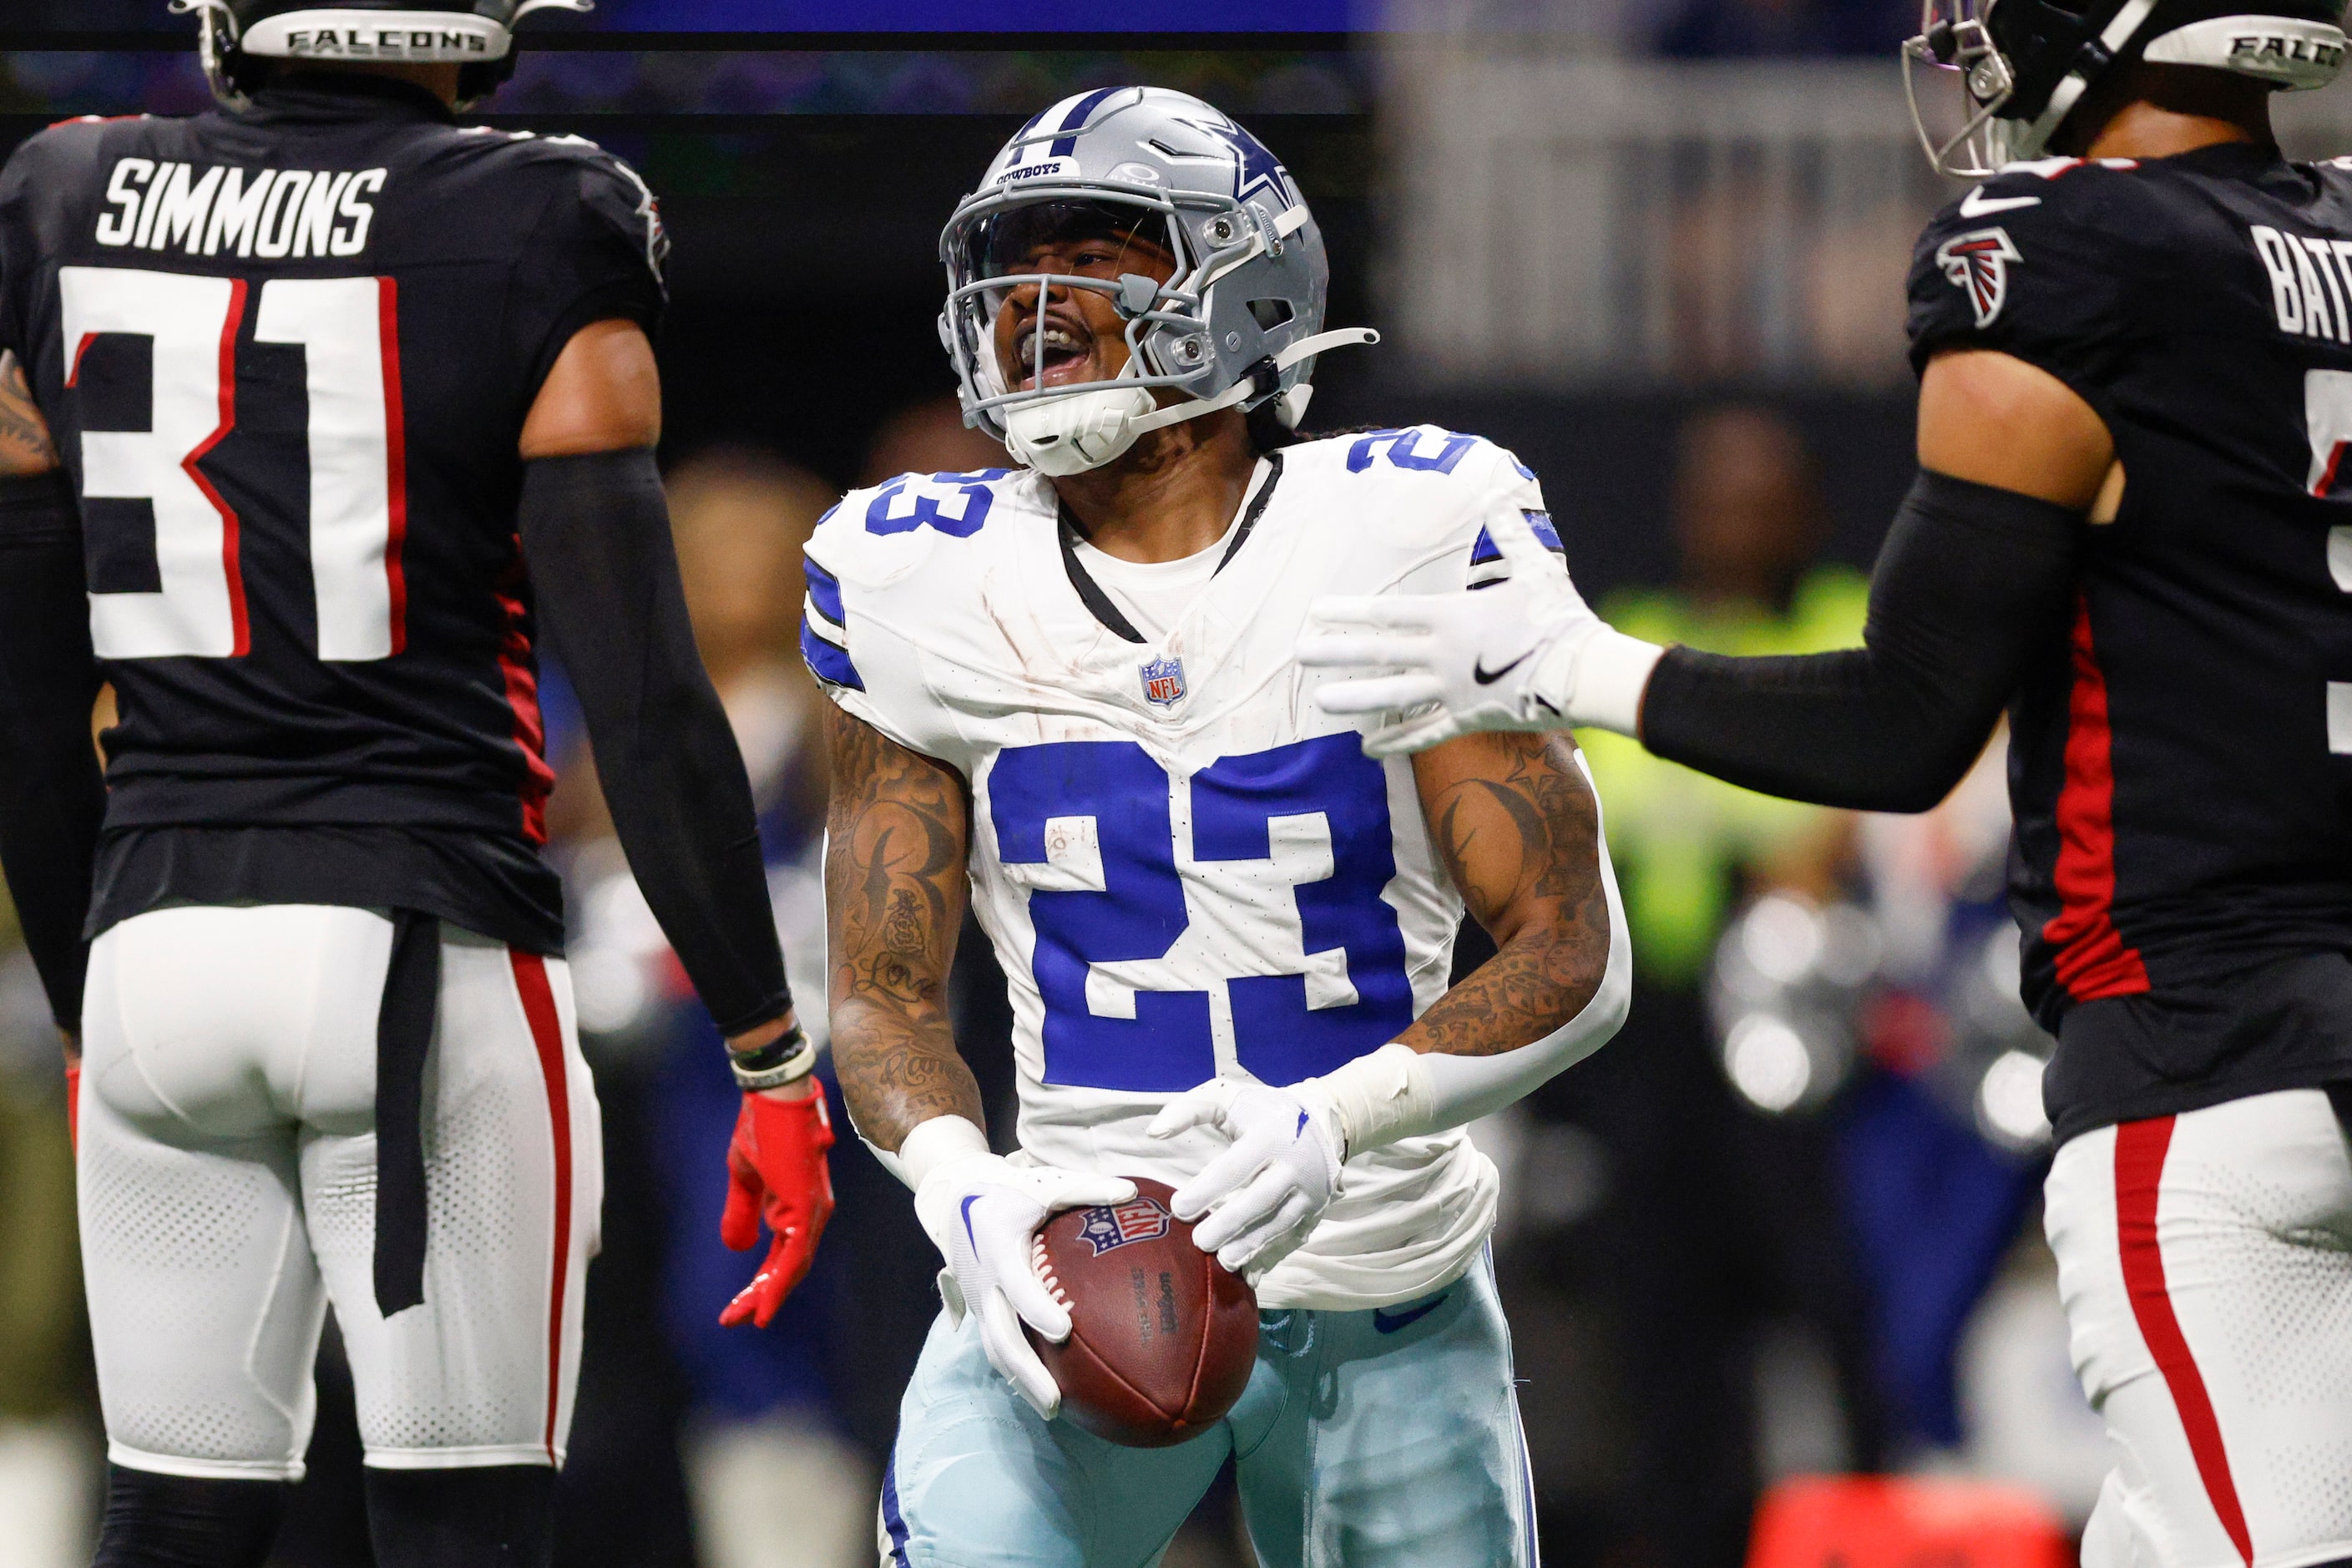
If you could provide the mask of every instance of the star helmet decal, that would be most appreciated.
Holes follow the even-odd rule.
[[[1181,122],[1221,139],[1233,149],[1236,158],[1235,199],[1245,202],[1261,188],[1268,194],[1275,212],[1287,211],[1298,199],[1284,164],[1252,134],[1234,121],[1221,119],[1216,121],[1185,120]]]

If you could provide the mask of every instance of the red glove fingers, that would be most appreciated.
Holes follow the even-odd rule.
[[[806,1276],[835,1202],[825,1154],[835,1142],[822,1086],[805,1100],[785,1101],[760,1092],[745,1094],[728,1156],[730,1190],[720,1226],[721,1241],[733,1250],[747,1250],[757,1243],[759,1221],[763,1218],[774,1239],[757,1275],[720,1314],[721,1326],[733,1326],[748,1320],[765,1329],[788,1294]]]

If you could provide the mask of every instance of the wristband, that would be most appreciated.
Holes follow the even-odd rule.
[[[948,1114],[927,1119],[908,1132],[895,1156],[901,1168],[899,1174],[910,1190],[919,1190],[930,1173],[958,1160],[991,1152],[985,1132],[975,1123],[961,1115]]]
[[[782,1087],[804,1078],[814,1069],[818,1054],[814,1043],[796,1021],[786,1032],[766,1045],[747,1051],[729,1053],[730,1067],[740,1088],[746,1092],[756,1092]]]
[[[1563,640],[1549,652],[1535,672],[1532,688],[1576,724],[1591,725],[1637,738],[1642,699],[1651,674],[1664,651],[1661,647],[1604,626],[1581,644]]]

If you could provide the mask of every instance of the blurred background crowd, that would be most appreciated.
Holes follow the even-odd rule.
[[[529,53],[494,121],[591,134],[635,161],[660,195],[676,246],[664,358],[670,502],[698,638],[749,760],[796,996],[822,1033],[819,695],[795,653],[803,540],[844,489],[908,470],[961,471],[1004,460],[959,420],[935,335],[938,226],[1019,118],[1062,93],[1131,79],[1193,89],[1247,120],[1300,179],[1331,243],[1334,324],[1377,324],[1390,346],[1327,367],[1310,427],[1430,421],[1504,441],[1540,473],[1584,589],[1626,631],[1728,653],[1808,652],[1859,640],[1871,554],[1912,469],[1901,286],[1918,223],[1948,196],[1916,153],[1893,53],[1916,16],[1904,0],[1398,0],[1391,33],[1323,47],[1037,49],[551,47]],[[2012,1483],[2079,1526],[2107,1459],[2075,1386],[2038,1217],[2042,1039],[2015,1002],[2016,941],[2000,897],[2007,825],[2000,742],[1941,809],[1916,818],[1860,817],[1764,799],[1589,735],[1636,948],[1633,1022],[1601,1055],[1475,1132],[1506,1173],[1496,1258],[1513,1325],[1548,1555],[1601,1568],[1730,1568],[1745,1559],[1757,1500],[1784,1477],[1840,1472],[1943,1473]],[[571,1464],[562,1481],[563,1563],[660,1568],[826,1568],[872,1561],[872,1500],[938,1266],[901,1190],[853,1139],[835,1155],[840,1205],[814,1276],[765,1335],[715,1325],[751,1264],[716,1240],[734,1091],[718,1047],[614,847],[580,728],[557,669],[545,681],[580,1017],[601,1087],[610,1174]],[[100,1447],[77,1289],[71,1182],[55,1043],[28,961],[0,921],[0,1568],[60,1568],[85,1561]],[[159,0],[0,0],[0,151],[61,113],[203,108],[203,82]],[[278,1558],[289,1568],[366,1565],[348,1384],[330,1337],[310,1474]],[[1008,1136],[1013,1077],[1001,978],[974,931],[957,971],[959,1037]],[[772,27],[780,7],[737,0],[607,0],[607,26]],[[1229,1498],[1214,1497],[1168,1561],[1179,1568],[1244,1563]],[[2326,96],[2288,106],[2292,138],[2333,151],[2352,119]],[[1307,28],[1350,25],[1337,2],[1298,6]]]

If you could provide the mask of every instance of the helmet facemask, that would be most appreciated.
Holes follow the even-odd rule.
[[[1921,32],[1903,46],[1906,87],[1923,146],[1937,172],[1964,178],[1988,178],[2010,160],[2039,158],[2097,81],[2139,62],[2226,71],[2284,91],[2315,88],[2333,79],[2345,60],[2344,0],[2248,0],[2250,9],[2239,11],[2236,0],[1924,0]],[[1950,70],[1959,81],[1963,112],[1959,132],[1939,141],[1927,125],[1916,83],[1928,67]]]
[[[2015,95],[2015,78],[2008,61],[1994,43],[1982,15],[1991,0],[1923,0],[1921,31],[1902,45],[1905,89],[1916,129],[1929,161],[1937,173],[1957,178],[1987,179],[2012,158],[2014,123],[1999,117]],[[1957,92],[1960,108],[1960,126],[1940,140],[1929,125],[1919,83],[1927,71],[1948,72],[1952,84],[1944,96]]]
[[[1125,192],[1094,183],[1080,190],[1034,189],[960,215],[948,237],[950,292],[940,327],[950,354],[974,393],[968,409],[1028,464],[1048,473],[1077,473],[1116,459],[1149,426],[1137,424],[1160,410],[1158,390],[1197,394],[1213,363],[1207,334],[1206,295],[1216,280],[1260,251],[1262,241],[1230,212],[1181,214],[1168,194],[1140,185]],[[1108,378],[1051,383],[1049,318],[1081,292],[1106,298],[1120,322],[1126,362]],[[1091,241],[1114,254],[1083,272],[1038,269],[1041,254],[1084,251]],[[1004,363],[999,328],[1019,299],[1032,313],[1013,343],[1026,363]]]

